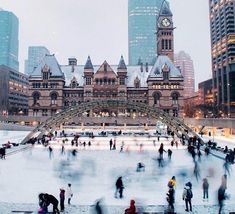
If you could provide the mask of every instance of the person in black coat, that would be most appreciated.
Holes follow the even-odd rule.
[[[228,199],[227,198],[227,196],[225,192],[226,190],[224,186],[222,185],[221,185],[218,191],[218,196],[219,210],[219,214],[223,213],[222,212],[222,211],[224,204],[224,200]]]
[[[123,193],[124,185],[123,187],[122,177],[119,177],[116,182],[116,189],[115,196],[117,199],[117,192],[119,192],[120,196],[121,199],[123,197]]]
[[[42,198],[42,201],[46,202],[46,203],[48,207],[51,203],[53,206],[53,214],[58,214],[60,213],[58,207],[59,202],[58,201],[54,196],[46,193],[45,194],[41,194],[40,193],[39,198]]]
[[[169,205],[170,211],[170,212],[174,213],[174,209],[175,197],[175,191],[172,185],[169,189],[168,193],[167,194],[167,200]]]

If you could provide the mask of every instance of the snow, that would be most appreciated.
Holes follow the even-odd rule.
[[[183,189],[186,182],[191,181],[193,185],[193,205],[197,205],[198,212],[207,209],[206,213],[216,213],[215,211],[217,202],[216,198],[217,192],[221,182],[221,177],[224,173],[223,166],[223,161],[212,156],[207,157],[203,156],[200,164],[201,174],[201,179],[197,182],[193,174],[193,170],[194,164],[185,147],[181,146],[172,148],[169,141],[162,138],[159,143],[155,138],[141,137],[116,137],[117,146],[117,150],[109,151],[109,143],[110,137],[100,137],[92,140],[88,138],[81,138],[80,141],[82,142],[91,140],[92,144],[91,148],[80,146],[74,148],[78,149],[78,156],[74,158],[70,155],[72,148],[70,144],[71,137],[65,146],[66,155],[61,155],[61,149],[62,139],[58,138],[51,142],[53,150],[53,159],[49,158],[48,149],[40,145],[35,145],[34,148],[6,157],[6,160],[0,161],[0,214],[9,212],[8,210],[17,208],[22,209],[36,209],[38,202],[38,193],[45,192],[55,195],[59,199],[59,189],[62,187],[66,189],[68,183],[71,183],[74,196],[72,199],[72,204],[82,207],[88,211],[97,199],[104,198],[105,204],[109,207],[121,210],[115,213],[123,213],[124,208],[129,206],[130,199],[135,199],[138,205],[157,210],[163,209],[160,205],[167,205],[166,200],[166,194],[168,190],[167,183],[172,176],[176,176],[177,185],[176,188],[176,210],[180,211],[184,209],[184,202],[182,198]],[[233,180],[235,172],[233,164],[231,175],[228,179],[228,188],[227,192],[230,196],[230,200],[226,200],[226,207],[234,211],[235,199],[235,184]],[[158,168],[158,164],[156,160],[158,156],[158,150],[160,143],[164,143],[164,150],[171,148],[173,152],[171,163],[167,159],[167,153],[164,154],[166,164],[164,168]],[[124,199],[118,199],[114,198],[115,186],[115,181],[119,176],[123,176],[124,187]],[[205,176],[210,182],[209,201],[202,201],[202,180]],[[0,132],[1,139],[8,140],[15,142],[18,138],[23,138],[28,132],[20,133],[14,132],[14,134],[9,132],[7,138],[5,132]],[[138,162],[143,162],[146,167],[145,172],[136,172],[136,166]],[[124,153],[119,152],[122,141],[125,142]],[[72,207],[70,213],[72,214],[77,208]],[[154,138],[156,141],[156,147],[152,146]],[[143,144],[143,151],[140,151],[140,144]]]

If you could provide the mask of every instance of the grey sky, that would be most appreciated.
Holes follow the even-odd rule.
[[[60,64],[67,64],[67,57],[74,56],[78,59],[78,64],[84,64],[89,53],[94,64],[99,64],[106,60],[111,64],[117,64],[122,53],[127,63],[128,61],[128,28],[127,4],[128,0],[19,0],[1,0],[0,5],[3,9],[14,12],[18,17],[20,21],[20,46],[19,50],[20,66],[20,71],[24,72],[24,61],[27,57],[27,50],[29,45],[44,45],[53,53],[55,53]],[[176,27],[175,34],[175,47],[176,51],[183,50],[189,53],[194,61],[196,78],[196,82],[208,79],[211,75],[210,54],[210,43],[208,5],[208,0],[170,0],[171,7],[174,14],[174,22]]]

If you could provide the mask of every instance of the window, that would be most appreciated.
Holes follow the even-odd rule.
[[[125,85],[125,78],[121,77],[120,80],[120,85]]]
[[[56,93],[52,93],[51,96],[51,103],[52,105],[56,105],[57,103],[57,94]]]
[[[33,105],[34,105],[38,104],[39,98],[40,100],[40,96],[39,92],[35,92],[33,95]]]
[[[49,78],[49,72],[43,72],[43,80],[48,80]]]
[[[172,96],[172,103],[173,105],[177,105],[178,103],[178,99],[179,95],[177,93],[173,93]]]
[[[163,78],[164,80],[168,80],[169,78],[169,72],[165,71],[163,73]]]
[[[43,83],[43,88],[48,88],[48,83]]]
[[[160,97],[161,97],[160,93],[156,93],[153,95],[154,99],[154,103],[155,105],[159,105],[160,103]]]
[[[86,85],[91,85],[91,79],[92,78],[88,77],[86,79]]]
[[[33,116],[37,117],[38,115],[39,110],[38,109],[34,109],[33,112]]]

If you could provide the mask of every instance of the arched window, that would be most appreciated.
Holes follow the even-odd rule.
[[[159,105],[160,103],[160,97],[161,97],[160,93],[155,93],[153,96],[154,100],[154,104],[155,104]]]
[[[33,97],[33,104],[36,105],[37,104],[39,99],[40,99],[40,95],[39,92],[34,92]]]
[[[178,100],[179,96],[178,93],[174,92],[172,95],[172,103],[173,105],[177,105],[178,104]]]
[[[53,105],[57,104],[57,94],[56,93],[52,93],[51,96],[51,104],[55,104]]]

